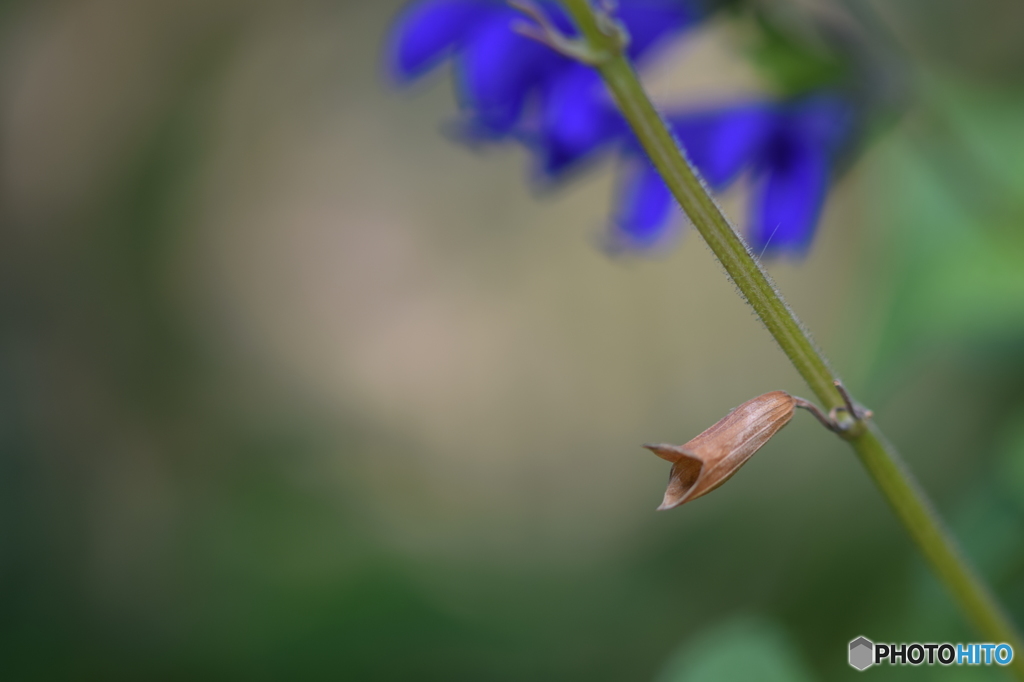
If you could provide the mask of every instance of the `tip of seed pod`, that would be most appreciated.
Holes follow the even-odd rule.
[[[656,511],[664,511],[672,509],[679,506],[680,502],[676,500],[670,500],[666,498],[657,508]]]
[[[647,443],[642,446],[663,459],[673,463],[678,460],[680,454],[677,446],[669,444],[657,444]]]

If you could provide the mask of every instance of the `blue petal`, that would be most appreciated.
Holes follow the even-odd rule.
[[[718,110],[673,116],[669,118],[670,124],[692,163],[696,165],[704,179],[716,190],[723,188],[734,180],[744,166],[754,162],[761,153],[766,142],[779,121],[779,113],[774,105],[763,103],[751,103]]]
[[[514,21],[522,20],[517,12],[503,8],[492,13],[478,28],[466,46],[461,59],[461,82],[467,106],[473,110],[480,123],[496,132],[506,132],[512,129],[518,120],[528,96],[537,87],[545,73],[565,67],[569,61],[549,48],[514,32],[511,27]]]
[[[694,24],[698,18],[698,14],[687,2],[660,0],[648,0],[644,2],[633,2],[623,5],[618,12],[618,16],[628,29],[630,36],[630,43],[627,49],[629,56],[633,59],[639,58],[651,48],[662,38],[670,34],[684,30]]]
[[[788,252],[803,256],[811,242],[825,198],[829,179],[828,153],[816,142],[800,135],[785,135],[774,141],[764,167],[760,194],[753,204],[750,237],[754,251],[771,253]]]
[[[550,78],[544,90],[541,130],[538,143],[544,157],[543,172],[549,177],[556,177],[598,148],[617,139],[626,132],[626,125],[609,98],[599,75],[594,69],[580,64],[572,64],[556,77]]]
[[[411,80],[421,75],[439,62],[447,52],[455,48],[468,37],[475,25],[488,13],[494,11],[495,5],[477,0],[425,0],[409,6],[395,22],[389,40],[390,65],[393,76],[400,81]]]
[[[670,192],[653,166],[646,158],[635,157],[624,171],[623,184],[620,190],[619,204],[614,221],[614,230],[611,247],[616,248],[648,249],[662,241],[670,224],[673,202]]]

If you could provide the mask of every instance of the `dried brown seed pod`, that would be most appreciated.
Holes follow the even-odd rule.
[[[707,493],[724,483],[759,449],[778,431],[790,421],[797,406],[804,407],[808,403],[783,391],[774,391],[749,400],[733,410],[724,418],[682,446],[663,444],[648,444],[643,446],[673,464],[667,490],[659,510],[672,509]]]

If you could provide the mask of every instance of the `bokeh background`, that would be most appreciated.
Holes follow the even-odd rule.
[[[0,667],[4,680],[653,680],[669,682],[852,680],[845,647],[858,634],[879,641],[971,641],[974,637],[934,581],[850,451],[802,414],[719,492],[671,513],[656,513],[668,467],[638,444],[686,441],[743,400],[773,389],[808,392],[693,232],[654,258],[610,258],[598,246],[610,202],[612,169],[601,167],[554,192],[531,189],[522,152],[508,147],[470,151],[444,135],[455,111],[446,75],[401,92],[389,84],[381,66],[383,38],[400,1],[278,0],[8,0],[0,6]],[[827,12],[860,23],[877,42],[906,109],[880,130],[832,193],[813,250],[803,262],[772,262],[768,268],[854,391],[900,448],[977,563],[1020,622],[1024,617],[1024,13],[1013,0],[792,2],[792,12]],[[707,103],[764,88],[739,29],[722,19],[673,46],[647,76],[660,101]],[[1001,679],[997,670],[873,668],[877,679]],[[746,190],[740,186],[722,198],[729,214],[743,223]]]

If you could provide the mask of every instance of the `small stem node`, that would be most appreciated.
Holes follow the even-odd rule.
[[[597,46],[585,38],[574,38],[563,33],[553,22],[544,9],[531,0],[508,0],[509,5],[530,18],[533,22],[523,21],[512,24],[512,30],[519,34],[536,41],[569,58],[595,67],[607,62],[622,52],[629,42],[629,34],[623,25],[610,16],[615,7],[613,0],[606,0],[601,9],[594,11],[594,17],[597,27],[608,40],[609,45],[605,47]]]
[[[805,399],[794,396],[796,406],[806,410],[816,417],[821,424],[827,429],[835,433],[840,433],[843,429],[834,414],[834,408],[827,415],[815,404]]]

